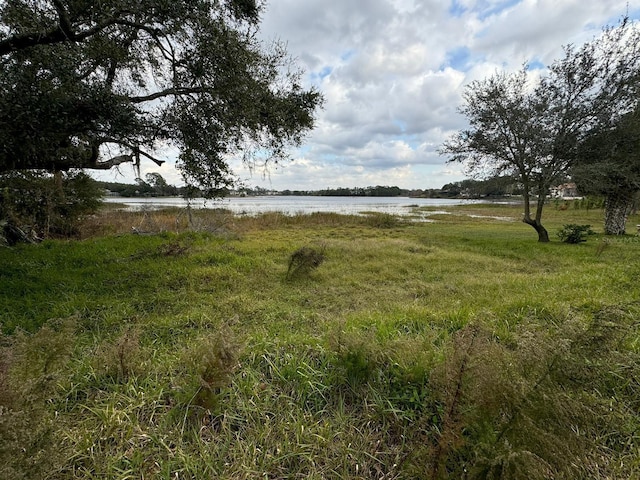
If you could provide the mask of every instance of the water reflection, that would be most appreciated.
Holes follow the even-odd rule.
[[[190,205],[195,208],[221,208],[226,209],[238,215],[247,215],[251,216],[269,212],[279,212],[286,215],[307,214],[318,212],[330,212],[342,214],[362,214],[368,212],[386,213],[396,215],[415,215],[414,209],[418,207],[431,207],[483,203],[479,200],[437,199],[398,197],[330,197],[308,196],[260,196],[256,197],[233,197],[217,200],[193,199]],[[128,210],[154,209],[168,207],[186,207],[187,203],[184,199],[173,197],[151,198],[139,198],[107,197],[105,202],[124,204]]]

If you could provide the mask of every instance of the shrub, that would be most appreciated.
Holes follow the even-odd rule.
[[[561,241],[571,244],[577,244],[582,242],[586,242],[586,236],[595,234],[590,225],[565,224],[558,232],[557,234]]]
[[[321,249],[317,249],[310,247],[302,247],[293,253],[290,258],[286,278],[302,274],[306,274],[320,266],[325,261],[325,246]]]
[[[95,213],[100,205],[103,192],[95,181],[82,172],[58,174],[54,175],[40,172],[14,172],[0,175],[0,241],[12,245],[22,241],[33,242],[52,237],[68,237],[77,236],[81,219],[86,216]]]

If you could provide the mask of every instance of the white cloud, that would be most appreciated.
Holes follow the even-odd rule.
[[[268,175],[250,171],[235,161],[236,171],[248,184],[280,189],[302,190],[344,186],[395,185],[407,188],[437,188],[446,183],[464,178],[463,167],[448,164],[436,151],[452,131],[465,127],[465,120],[456,112],[465,85],[501,70],[517,70],[525,62],[547,65],[562,54],[562,46],[570,43],[579,44],[598,34],[604,25],[614,23],[628,11],[640,16],[640,0],[453,0],[447,3],[439,0],[268,0],[260,34],[267,42],[276,39],[285,42],[290,53],[306,71],[306,82],[322,91],[326,100],[325,108],[319,114],[316,130],[309,135],[303,148],[292,152],[294,161],[270,170]],[[157,171],[170,181],[179,182],[179,177],[170,164],[157,169],[151,164],[148,171]]]

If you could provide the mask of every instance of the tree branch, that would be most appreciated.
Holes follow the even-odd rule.
[[[159,166],[162,166],[163,162],[164,163],[166,162],[163,160],[159,160],[150,155],[149,154],[138,149],[137,148],[137,153],[151,160]]]
[[[175,96],[188,95],[196,93],[204,93],[208,90],[203,87],[175,87],[156,92],[148,95],[142,96],[127,97],[127,100],[133,103],[142,103],[155,100],[169,96]]]
[[[75,35],[72,29],[72,25],[64,6],[60,0],[53,0],[54,6],[58,14],[59,20],[59,27],[62,32],[71,40]]]
[[[15,51],[21,50],[40,45],[47,45],[68,42],[79,42],[99,33],[108,27],[114,25],[122,25],[142,29],[149,30],[149,26],[119,18],[123,12],[117,12],[110,18],[86,30],[78,32],[73,31],[72,24],[60,1],[54,2],[59,18],[59,25],[55,28],[44,33],[34,32],[15,35],[0,41],[0,57]]]
[[[133,162],[135,158],[131,155],[120,155],[110,159],[106,161],[100,162],[96,162],[90,165],[85,167],[85,168],[97,170],[108,170],[115,166],[125,163]]]
[[[104,137],[99,139],[98,144],[110,143],[120,145],[131,150],[134,154],[126,155],[121,155],[109,160],[105,162],[99,162],[95,161],[93,165],[100,165],[97,167],[84,167],[87,168],[96,168],[98,169],[107,168],[111,167],[102,167],[102,165],[107,165],[115,159],[119,159],[119,162],[110,166],[114,166],[122,163],[138,161],[139,156],[143,156],[151,160],[159,166],[161,166],[166,162],[164,160],[160,160],[141,150],[140,147],[112,138]],[[128,156],[128,159],[123,158]]]

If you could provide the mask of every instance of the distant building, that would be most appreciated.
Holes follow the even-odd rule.
[[[575,183],[567,183],[554,187],[550,188],[550,193],[551,197],[558,198],[575,198],[579,196],[577,188]]]

